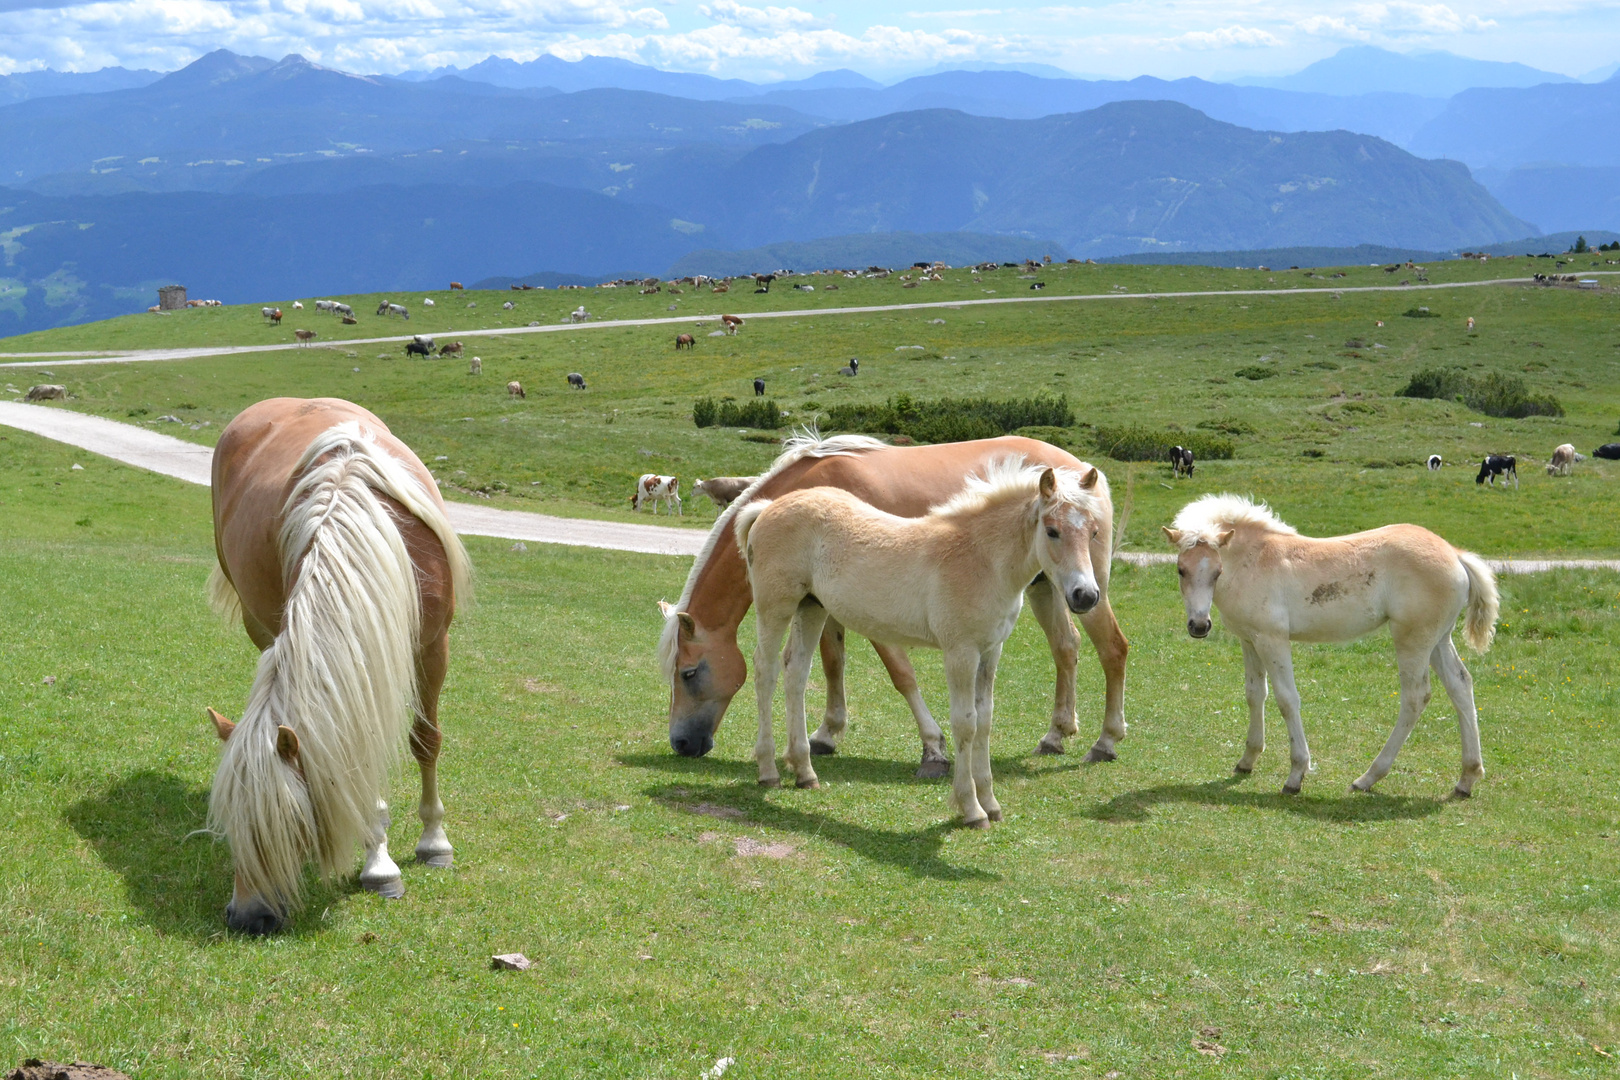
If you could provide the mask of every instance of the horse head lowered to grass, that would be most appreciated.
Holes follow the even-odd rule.
[[[248,407],[226,427],[214,452],[212,486],[218,564],[210,579],[210,599],[221,615],[238,616],[261,654],[250,697],[238,724],[209,709],[223,751],[210,796],[208,830],[230,842],[236,885],[226,915],[230,928],[254,934],[275,933],[298,905],[304,868],[311,862],[328,878],[348,871],[358,846],[367,852],[359,884],[386,897],[404,894],[400,870],[387,853],[385,785],[407,736],[422,777],[420,862],[447,867],[453,857],[437,792],[438,700],[448,661],[447,632],[458,601],[469,598],[470,568],[431,476],[417,457],[368,411],[343,400],[277,398]]]

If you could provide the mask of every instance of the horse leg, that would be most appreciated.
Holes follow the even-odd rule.
[[[1244,774],[1251,773],[1265,745],[1264,703],[1267,695],[1265,668],[1253,645],[1243,640],[1242,645],[1245,664],[1245,690],[1250,719],[1245,750],[1233,771]]]
[[[421,794],[419,806],[422,833],[414,852],[417,861],[429,866],[443,868],[453,864],[453,850],[443,826],[444,808],[438,793],[436,762],[442,745],[442,734],[438,724],[438,702],[448,663],[447,630],[435,641],[423,646],[418,664],[418,681],[421,709],[413,724],[410,735],[410,746],[421,776]]]
[[[1400,686],[1400,703],[1397,721],[1384,747],[1364,774],[1351,784],[1352,791],[1368,791],[1389,772],[1399,751],[1415,726],[1432,694],[1428,661],[1431,649],[1420,645],[1414,646],[1409,635],[1392,626],[1392,634],[1396,647]]]
[[[1291,770],[1283,788],[1284,794],[1299,794],[1305,774],[1311,770],[1311,759],[1300,712],[1301,700],[1294,681],[1289,640],[1283,639],[1261,639],[1254,642],[1255,651],[1264,664],[1280,711],[1285,719],[1290,736]]]
[[[362,888],[389,899],[398,899],[404,895],[404,888],[400,869],[388,853],[387,832],[391,822],[386,801],[378,799],[377,814],[371,835],[366,842],[364,862],[359,881]]]
[[[1471,676],[1459,657],[1449,631],[1431,653],[1430,663],[1446,690],[1457,712],[1462,748],[1462,763],[1461,776],[1453,794],[1464,798],[1469,797],[1473,786],[1484,774],[1476,710]]]
[[[822,723],[810,738],[811,753],[817,755],[836,754],[847,726],[848,718],[845,679],[846,657],[844,628],[829,617],[820,637],[820,654],[827,687],[826,703]]]
[[[1078,733],[1076,677],[1079,636],[1069,616],[1067,606],[1057,595],[1056,587],[1043,576],[1026,589],[1025,594],[1030,607],[1046,636],[1054,662],[1056,677],[1053,711],[1049,730],[1040,740],[1035,751],[1039,754],[1065,754],[1064,739]]]
[[[957,648],[945,654],[945,671],[949,690],[951,723],[956,752],[952,780],[951,802],[961,814],[965,825],[972,828],[989,828],[989,816],[978,800],[975,779],[975,762],[978,749],[976,741],[976,684],[981,655],[976,648]]]
[[[912,712],[923,746],[921,760],[915,776],[922,779],[937,779],[947,776],[950,770],[950,763],[944,749],[944,737],[920,693],[908,655],[903,648],[882,645],[872,642],[874,649],[885,666],[892,683],[905,699]]]
[[[1119,627],[1105,591],[1102,598],[1093,610],[1079,618],[1094,646],[1105,677],[1105,710],[1100,737],[1084,758],[1088,762],[1111,761],[1115,759],[1117,742],[1126,736],[1127,730],[1124,709],[1126,666],[1129,644]]]
[[[768,787],[780,787],[780,778],[775,757],[774,733],[772,727],[772,709],[775,687],[781,665],[780,648],[792,615],[785,617],[774,611],[768,614],[756,604],[757,645],[754,659],[756,698],[758,709],[758,733],[754,753],[758,769],[758,784]]]
[[[807,732],[805,700],[810,668],[827,619],[827,611],[818,604],[804,602],[795,615],[784,659],[784,692],[788,735],[787,760],[796,775],[796,786],[803,788],[816,788],[820,785],[811,762],[812,753]]]
[[[985,651],[981,656],[976,675],[975,712],[976,716],[973,763],[973,777],[975,790],[981,806],[986,812],[989,821],[996,822],[1003,820],[1002,810],[994,795],[990,751],[989,746],[994,714],[994,685],[1002,647],[1000,643]]]

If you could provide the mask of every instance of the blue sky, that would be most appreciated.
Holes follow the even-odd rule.
[[[525,60],[548,51],[572,60],[583,54],[613,55],[666,68],[761,80],[798,77],[826,68],[849,67],[888,80],[942,63],[970,61],[1033,62],[1105,77],[1285,74],[1352,44],[1372,44],[1403,51],[1442,49],[1477,58],[1518,61],[1575,77],[1620,60],[1620,0],[1500,0],[1431,3],[1382,0],[1328,4],[1311,0],[1099,0],[1093,4],[1003,3],[998,0],[793,0],[779,4],[749,0],[95,0],[0,0],[0,72],[31,69],[90,70],[109,64],[172,70],[219,46],[275,58],[295,52],[326,65],[365,73],[473,63],[492,53]]]

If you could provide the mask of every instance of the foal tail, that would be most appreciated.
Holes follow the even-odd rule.
[[[281,632],[263,655],[242,721],[227,741],[210,799],[209,830],[229,837],[241,885],[285,907],[296,906],[304,863],[312,857],[324,877],[337,877],[352,865],[356,847],[370,835],[382,795],[418,705],[416,666],[421,616],[416,570],[383,494],[397,501],[432,529],[444,545],[457,598],[464,596],[470,573],[465,551],[440,508],[417,478],[353,421],[321,432],[306,449],[294,472],[299,479],[286,505],[279,541],[287,596]],[[278,759],[278,725],[293,729],[301,779]]]
[[[772,502],[768,499],[755,499],[742,507],[737,513],[733,521],[734,533],[738,547],[746,563],[751,563],[751,554],[748,541],[751,530],[760,515]]]
[[[1457,555],[1468,576],[1469,593],[1464,630],[1465,640],[1474,651],[1482,653],[1488,650],[1494,637],[1499,610],[1499,597],[1494,573],[1484,561],[1472,553],[1459,550]]]

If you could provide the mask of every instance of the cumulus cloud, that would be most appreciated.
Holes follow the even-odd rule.
[[[698,5],[698,12],[717,23],[763,33],[778,33],[783,31],[824,26],[824,22],[811,14],[798,8],[769,6],[764,8],[749,7],[732,0],[713,0],[712,3]]]
[[[1282,41],[1274,35],[1262,29],[1235,25],[1208,31],[1192,31],[1168,40],[1167,45],[1195,49],[1219,49],[1269,47],[1282,45]]]

